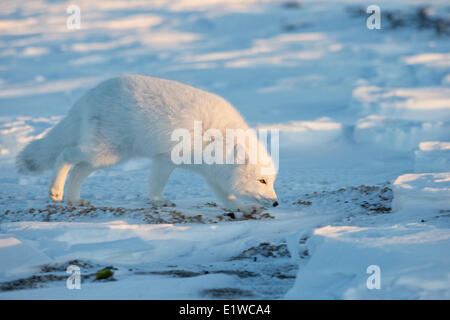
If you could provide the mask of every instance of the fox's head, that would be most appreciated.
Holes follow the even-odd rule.
[[[241,157],[246,158],[238,164],[229,164],[229,175],[228,188],[236,197],[247,200],[259,203],[265,206],[271,206],[275,207],[278,205],[277,196],[274,189],[274,184],[277,174],[277,170],[271,157],[268,153],[264,145],[257,141],[257,153],[253,152],[254,157],[251,156],[248,144],[243,146]],[[236,146],[234,152],[237,159],[241,158],[237,154]]]
[[[276,171],[264,171],[269,167],[262,167],[261,165],[253,164],[244,164],[240,165],[236,165],[232,171],[230,182],[232,191],[235,196],[242,199],[256,202],[266,206],[272,206],[274,207],[278,205],[277,196],[274,189],[274,184],[276,177]]]

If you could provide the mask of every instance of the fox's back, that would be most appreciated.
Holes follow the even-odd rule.
[[[145,144],[154,152],[167,152],[172,148],[171,135],[174,129],[182,128],[193,131],[194,121],[202,121],[203,131],[212,128],[221,130],[237,128],[248,129],[247,125],[236,109],[224,99],[216,95],[178,82],[162,79],[139,75],[123,75],[103,82],[85,94],[74,106],[71,111],[73,115],[82,118],[82,136],[104,138],[115,144],[140,147]]]
[[[175,81],[139,75],[126,75],[108,80],[103,82],[83,96],[78,103],[85,113],[96,116],[117,115],[122,121],[128,118],[125,113],[136,114],[141,120],[143,116],[149,122],[169,120],[174,124],[180,121],[191,120],[203,121],[207,125],[212,122],[218,117],[221,122],[231,120],[239,122],[244,121],[237,111],[224,99],[214,94]]]

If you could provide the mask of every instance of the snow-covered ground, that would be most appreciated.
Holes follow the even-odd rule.
[[[49,1],[3,1],[0,6],[0,299],[94,298],[179,299],[225,298],[352,299],[450,299],[450,39],[449,4],[444,1],[376,1],[382,12],[381,30],[367,30],[365,8],[373,2],[354,1],[170,0],[140,1],[101,0]],[[49,174],[36,177],[18,175],[14,167],[14,156],[27,142],[40,137],[62,117],[81,94],[101,80],[125,73],[139,73],[176,80],[219,94],[232,102],[253,127],[280,128],[280,171],[275,186],[281,204],[252,219],[238,220],[228,217],[199,176],[176,170],[164,191],[177,207],[154,209],[146,201],[149,162],[142,158],[89,176],[81,193],[94,207],[74,208],[48,200]],[[68,4],[77,4],[81,9],[81,30],[69,30],[66,26]],[[68,290],[66,284],[68,264],[81,267],[81,290]],[[368,287],[368,266],[379,266],[380,289]],[[96,271],[105,268],[112,269],[114,281],[94,281]]]

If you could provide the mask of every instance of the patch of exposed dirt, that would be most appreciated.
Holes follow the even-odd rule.
[[[207,274],[208,273],[203,271],[197,272],[190,271],[184,270],[166,270],[162,271],[136,271],[135,274],[138,275],[163,275],[181,278],[186,278],[195,277]]]
[[[198,271],[176,270],[165,270],[161,271],[137,271],[133,274],[140,275],[163,275],[181,278],[187,278],[200,276],[208,274],[221,274],[234,275],[240,278],[245,278],[256,277],[260,276],[257,273],[245,270],[204,270]]]
[[[60,272],[65,272],[70,265],[75,265],[85,270],[94,268],[96,265],[86,261],[75,259],[76,260],[71,260],[65,263],[57,263],[42,265],[40,269],[41,273]]]
[[[149,224],[180,224],[191,223],[210,224],[225,221],[259,220],[266,219],[272,219],[275,218],[268,213],[254,214],[240,218],[236,218],[234,214],[226,213],[224,214],[222,210],[218,209],[216,214],[212,213],[207,215],[202,214],[188,213],[169,207],[162,207],[158,208],[154,207],[140,208],[110,207],[97,207],[93,205],[81,206],[74,206],[58,204],[49,204],[44,208],[33,208],[17,210],[7,210],[0,214],[0,221],[21,221],[25,219],[29,220],[44,221],[73,221],[85,218],[120,217],[124,216],[135,219],[141,220]],[[209,208],[218,208],[217,204],[213,203],[206,203],[205,206]],[[203,206],[198,206],[198,208],[203,208]]]
[[[42,288],[46,287],[46,284],[53,282],[66,281],[69,275],[65,274],[64,275],[60,274],[46,274],[44,275],[35,275],[25,278],[18,279],[10,281],[0,282],[0,292],[3,291],[21,290],[30,289]],[[81,279],[84,280],[92,279],[95,277],[95,273],[93,274],[81,275]]]
[[[233,257],[231,260],[253,259],[255,261],[260,257],[271,258],[275,258],[286,257],[290,258],[291,256],[286,244],[274,245],[266,242],[262,242],[258,246],[252,247],[243,251],[242,253],[237,256]]]
[[[311,194],[306,194],[293,204],[305,206],[327,206],[340,207],[344,210],[354,213],[354,212],[379,213],[387,213],[391,212],[392,208],[393,192],[388,182],[382,185],[370,186],[363,185],[346,187],[333,191],[314,192]]]
[[[66,277],[68,276],[48,274],[50,275],[34,275],[30,277],[4,282],[0,282],[0,291],[5,291],[20,290],[27,289],[40,288],[44,287],[44,284],[50,282],[61,281],[68,278]]]
[[[67,262],[61,263],[46,264],[39,267],[40,273],[35,275],[10,281],[0,282],[0,291],[6,291],[30,289],[42,288],[47,287],[47,284],[54,282],[66,281],[70,275],[65,272],[70,265],[78,266],[82,271],[80,275],[81,280],[96,281],[97,272],[96,269],[107,270],[117,270],[117,268],[110,266],[100,267],[99,265],[83,260],[75,259]],[[106,280],[111,281],[115,281],[114,277]]]

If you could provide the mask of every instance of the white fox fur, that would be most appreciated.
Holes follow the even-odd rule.
[[[67,174],[71,171],[66,189],[66,202],[81,206],[80,189],[83,181],[93,170],[113,165],[135,157],[147,157],[152,159],[152,167],[149,186],[150,200],[154,205],[172,205],[170,201],[162,197],[162,191],[173,169],[177,167],[170,159],[171,151],[176,142],[171,140],[171,133],[178,128],[185,128],[192,132],[195,121],[202,121],[204,131],[212,128],[220,130],[225,135],[225,129],[248,129],[249,127],[237,111],[221,97],[177,82],[140,75],[127,75],[105,81],[89,91],[76,102],[66,117],[57,124],[44,138],[32,142],[17,156],[17,165],[21,173],[39,173],[45,170],[54,169],[50,189],[50,197],[56,201],[62,201]],[[275,192],[273,186],[276,174],[263,175],[259,164],[222,165],[218,164],[183,164],[178,166],[198,172],[206,181],[218,199],[229,209],[247,214],[262,211],[262,206],[243,204],[235,197],[258,202],[264,205],[277,205]]]

